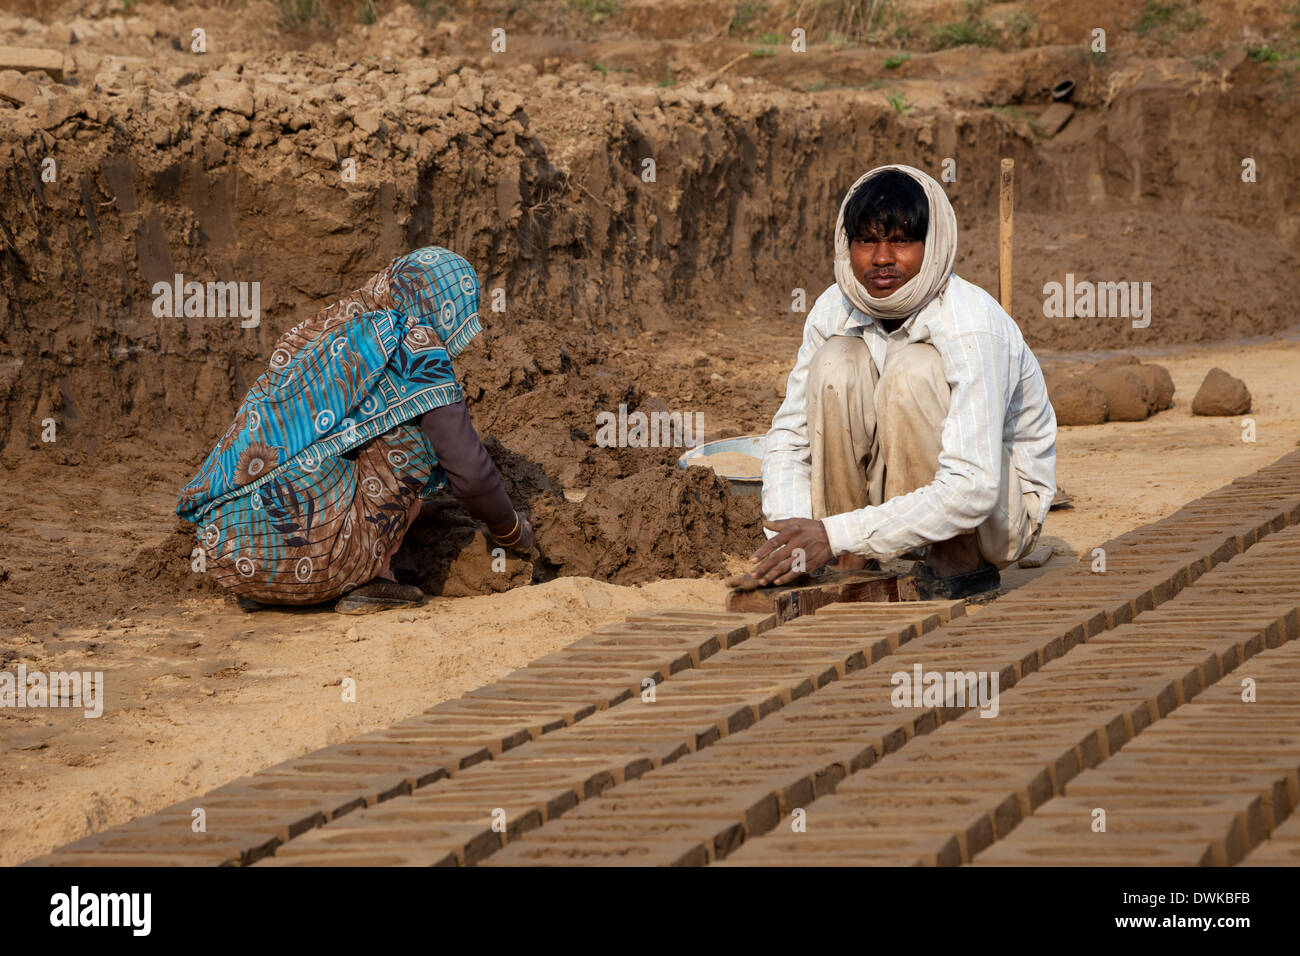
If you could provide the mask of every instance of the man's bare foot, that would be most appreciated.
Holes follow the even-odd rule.
[[[945,578],[977,570],[986,563],[979,552],[976,533],[972,532],[946,541],[933,544],[924,562],[940,577]]]

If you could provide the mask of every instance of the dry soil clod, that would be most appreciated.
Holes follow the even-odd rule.
[[[1207,416],[1232,416],[1249,412],[1252,406],[1252,398],[1244,382],[1232,376],[1218,367],[1210,369],[1192,402],[1192,414]]]

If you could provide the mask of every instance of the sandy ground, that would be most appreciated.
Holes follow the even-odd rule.
[[[6,668],[104,670],[107,701],[103,717],[91,720],[67,710],[0,711],[0,864],[11,865],[96,830],[117,824],[277,762],[393,722],[494,679],[578,638],[596,626],[654,607],[720,608],[726,590],[719,580],[668,580],[626,588],[583,578],[566,578],[489,597],[433,599],[420,609],[354,619],[323,611],[240,613],[221,597],[198,592],[174,606],[129,606],[104,624],[61,626],[57,620],[33,620],[1,642]],[[1052,512],[1041,540],[1057,550],[1049,570],[1129,528],[1170,513],[1187,501],[1272,461],[1296,446],[1300,430],[1300,396],[1294,387],[1300,341],[1275,341],[1142,355],[1169,368],[1177,388],[1174,407],[1145,422],[1062,428],[1059,438],[1058,482],[1074,496],[1073,507]],[[157,536],[144,522],[169,510],[173,491],[165,473],[184,473],[184,463],[159,463],[159,473],[138,487],[83,472],[87,519],[50,504],[28,508],[29,520],[41,526],[54,563],[78,549],[122,550],[122,542]],[[1217,365],[1244,379],[1254,394],[1255,443],[1242,441],[1242,420],[1192,417],[1189,402],[1206,371]],[[339,683],[347,676],[357,680],[357,703],[343,703]],[[1003,581],[1014,587],[1043,571],[1010,570]],[[39,504],[41,487],[20,490]]]

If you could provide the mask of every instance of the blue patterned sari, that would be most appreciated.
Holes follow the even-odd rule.
[[[478,278],[466,259],[448,250],[431,246],[397,258],[362,287],[289,331],[276,343],[267,370],[253,383],[232,424],[180,495],[177,514],[195,523],[212,573],[221,584],[245,596],[274,603],[311,603],[328,600],[370,580],[405,528],[412,503],[444,487],[446,478],[429,441],[412,422],[431,409],[464,400],[450,361],[480,332]]]

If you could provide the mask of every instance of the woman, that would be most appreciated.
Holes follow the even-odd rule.
[[[263,603],[303,605],[338,599],[336,611],[358,613],[417,604],[425,597],[420,588],[398,584],[391,574],[391,560],[425,499],[447,486],[471,515],[486,524],[494,543],[520,554],[530,553],[534,540],[527,520],[512,507],[494,465],[473,429],[451,363],[480,331],[478,278],[463,257],[435,246],[399,257],[360,288],[288,332],[276,343],[268,368],[252,386],[232,424],[179,497],[178,515],[196,523],[210,572],[248,607]]]

